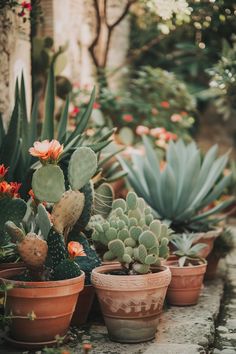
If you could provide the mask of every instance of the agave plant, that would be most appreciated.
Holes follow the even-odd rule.
[[[202,243],[200,243],[193,245],[193,243],[196,237],[194,234],[175,234],[170,242],[174,245],[176,249],[177,250],[172,253],[174,254],[179,258],[178,263],[179,261],[179,266],[182,267],[192,261],[193,263],[197,262],[202,261],[204,260],[198,255],[201,250],[206,247],[206,244]]]
[[[128,172],[128,180],[136,193],[146,201],[152,208],[157,217],[168,222],[174,230],[181,232],[185,230],[200,230],[207,231],[218,219],[212,219],[211,216],[219,212],[231,204],[234,199],[231,199],[218,204],[214,207],[208,208],[211,204],[219,198],[231,181],[231,175],[225,176],[222,174],[228,160],[228,153],[222,156],[217,158],[217,152],[218,148],[215,144],[207,153],[203,159],[199,150],[194,142],[186,144],[181,140],[175,143],[170,141],[167,151],[165,168],[161,171],[160,164],[155,151],[147,137],[144,137],[144,141],[146,153],[145,157],[139,156],[135,154],[132,155],[133,166],[124,160],[120,159],[124,169]]]
[[[92,111],[95,98],[95,90],[93,90],[88,104],[86,108],[80,112],[76,118],[77,123],[74,131],[70,132],[67,129],[69,105],[70,101],[68,96],[60,117],[59,124],[55,124],[54,114],[55,98],[55,83],[53,62],[49,71],[45,96],[45,103],[44,118],[41,130],[42,131],[38,132],[38,107],[39,101],[36,96],[33,105],[30,120],[27,116],[25,85],[23,76],[22,76],[19,89],[18,81],[16,82],[15,99],[15,103],[7,132],[5,132],[1,115],[0,118],[0,163],[10,167],[8,174],[8,181],[15,180],[22,183],[21,194],[25,198],[30,187],[30,182],[33,172],[32,165],[35,163],[36,159],[28,154],[29,147],[37,140],[47,140],[57,139],[60,143],[64,145],[64,154],[59,164],[67,176],[67,169],[71,154],[80,146],[87,146],[97,153],[107,146],[111,141],[111,137],[115,129],[104,132],[98,131],[90,140],[86,139],[85,131]],[[116,154],[116,151],[106,156],[105,161],[101,160],[99,164],[99,169],[97,173],[101,172],[102,165],[110,158]],[[124,173],[115,175],[113,170],[113,178],[120,178]]]

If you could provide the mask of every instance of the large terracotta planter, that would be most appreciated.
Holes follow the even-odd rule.
[[[86,323],[87,319],[93,303],[95,295],[95,290],[93,286],[91,285],[85,285],[85,286],[81,293],[80,294],[72,317],[71,324],[78,327]]]
[[[198,254],[200,257],[205,258],[210,254],[214,246],[214,242],[217,237],[221,234],[222,230],[222,228],[216,228],[218,229],[207,231],[209,232],[202,233],[198,233],[196,234],[196,238],[193,243],[195,244],[200,243],[205,243],[206,245],[206,247],[201,250]]]
[[[158,317],[162,310],[163,304],[166,294],[167,288],[171,279],[171,274],[169,268],[165,266],[161,266],[157,268],[155,273],[140,275],[117,275],[105,274],[120,269],[120,265],[108,265],[95,268],[92,272],[91,279],[97,293],[110,339],[115,341],[127,343],[136,343],[154,339],[158,321]]]
[[[27,349],[38,348],[54,344],[56,335],[65,336],[68,330],[77,299],[84,286],[84,273],[80,276],[75,278],[59,281],[35,282],[26,282],[9,280],[22,272],[24,268],[0,270],[0,282],[9,283],[14,286],[7,294],[6,311],[13,314],[13,318],[11,322],[9,336],[7,340],[18,347]],[[28,313],[29,315],[32,311],[36,314],[36,319],[32,321],[27,318]]]
[[[167,299],[170,304],[179,306],[194,305],[198,302],[202,286],[204,274],[205,274],[207,264],[205,264],[194,266],[179,267],[178,262],[174,261],[168,263],[172,276],[171,281],[169,287],[167,291]]]

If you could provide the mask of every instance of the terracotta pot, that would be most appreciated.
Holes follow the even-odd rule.
[[[207,231],[209,232],[203,233],[198,233],[197,232],[195,241],[193,242],[194,244],[201,243],[205,243],[206,245],[206,247],[201,250],[198,254],[200,257],[205,258],[210,254],[213,248],[215,239],[221,234],[222,230],[222,228],[218,228],[218,229]]]
[[[127,343],[136,343],[150,340],[154,338],[158,322],[158,317],[162,310],[163,304],[166,294],[167,288],[171,279],[171,273],[167,266],[160,266],[156,272],[142,275],[112,275],[106,273],[121,269],[120,265],[109,265],[95,268],[92,272],[91,279],[97,293],[110,339],[115,341]]]
[[[38,348],[54,344],[56,335],[65,336],[69,327],[71,319],[79,294],[82,290],[84,285],[84,273],[80,276],[75,278],[59,281],[35,282],[26,282],[9,280],[22,272],[26,268],[14,268],[0,271],[0,281],[11,284],[15,287],[8,291],[7,296],[6,311],[8,313],[12,312],[13,316],[19,316],[19,318],[13,318],[11,322],[8,341],[15,345],[29,349],[34,348]],[[26,316],[34,311],[37,319],[30,321]]]
[[[216,273],[218,265],[220,258],[219,256],[216,256],[212,251],[209,256],[207,258],[207,267],[204,279],[209,280],[211,280],[215,278]]]
[[[91,285],[85,285],[84,289],[82,291],[79,296],[74,312],[72,318],[71,324],[75,326],[79,326],[85,324],[87,321],[87,319],[93,303],[95,295],[95,290],[93,286]]]
[[[168,265],[172,275],[171,281],[169,287],[167,291],[167,299],[170,304],[179,306],[194,305],[198,302],[202,286],[204,274],[205,274],[207,264],[197,265],[199,266],[193,266],[179,267],[177,261],[173,261],[168,263]]]
[[[21,268],[25,266],[24,262],[10,262],[8,263],[1,263],[0,266],[0,271],[2,270],[16,268]]]

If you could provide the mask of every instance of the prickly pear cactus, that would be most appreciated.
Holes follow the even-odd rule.
[[[16,226],[12,221],[9,221],[5,223],[5,229],[6,231],[10,237],[12,242],[17,243],[15,242],[19,242],[23,240],[25,236],[25,234],[22,229]]]
[[[58,264],[54,271],[53,278],[55,280],[60,280],[69,279],[77,277],[81,275],[81,271],[79,265],[73,260],[69,259],[65,259],[59,264]]]
[[[53,270],[55,270],[58,265],[69,256],[65,246],[63,235],[57,232],[54,227],[52,227],[49,232],[47,240],[48,248],[48,253],[47,260],[46,264]]]
[[[32,188],[36,198],[40,201],[45,201],[49,203],[55,203],[59,201],[63,194],[65,190],[65,182],[63,173],[60,167],[56,165],[52,164],[48,164],[41,167],[34,172],[32,180]]]
[[[48,235],[52,225],[51,221],[50,221],[48,213],[45,207],[41,204],[39,204],[37,210],[37,223],[42,234],[44,239],[47,240]]]
[[[17,249],[20,256],[23,261],[24,261],[28,268],[32,268],[39,269],[43,267],[45,263],[47,255],[48,249],[48,247],[47,242],[42,239],[37,235],[34,233],[28,233],[23,239],[22,241],[17,244]]]
[[[85,274],[85,283],[86,285],[90,284],[90,276],[93,269],[101,265],[101,261],[96,252],[91,246],[88,241],[84,234],[81,232],[79,233],[74,230],[69,234],[68,240],[69,238],[69,241],[76,241],[80,243],[83,247],[86,256],[80,257],[76,257],[74,260],[80,267],[84,272]]]
[[[54,204],[51,216],[54,227],[59,233],[63,234],[65,229],[71,229],[75,224],[81,215],[84,208],[84,202],[85,198],[82,192],[69,190],[64,193],[62,197],[58,203]]]
[[[0,225],[0,235],[4,234],[5,224],[6,222],[10,221],[14,222],[16,226],[19,226],[26,213],[27,208],[27,204],[21,199],[12,199],[8,197],[5,197],[0,199],[0,208],[1,212]]]
[[[79,190],[92,178],[95,173],[97,169],[97,157],[93,150],[87,147],[81,147],[76,149],[72,155],[69,163],[68,172],[68,176],[70,185],[73,190]]]
[[[92,181],[89,181],[91,182],[85,184],[80,190],[80,192],[84,194],[84,207],[82,212],[75,225],[75,229],[79,232],[85,229],[85,228],[88,224],[91,217],[93,204],[94,198],[94,190]]]
[[[144,274],[149,272],[152,265],[160,265],[160,258],[167,258],[169,251],[168,244],[171,231],[167,226],[158,220],[154,220],[150,207],[147,207],[143,199],[138,197],[134,192],[129,192],[125,200],[121,199],[115,200],[112,205],[112,211],[107,220],[94,222],[94,231],[92,236],[93,240],[99,242],[108,247],[108,251],[104,255],[103,259],[106,261],[117,260],[121,263],[128,269],[129,274]]]

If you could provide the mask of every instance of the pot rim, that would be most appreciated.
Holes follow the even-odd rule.
[[[120,264],[116,264],[112,265],[110,264],[106,264],[108,265],[104,265],[96,267],[93,269],[91,274],[100,274],[111,277],[119,277],[119,279],[123,278],[127,279],[127,277],[130,279],[137,279],[137,275],[138,277],[143,276],[143,277],[147,276],[150,277],[157,275],[155,274],[159,274],[159,272],[148,273],[144,274],[128,275],[118,275],[106,274],[105,271],[110,271],[115,270],[122,269],[122,268]],[[161,271],[168,271],[168,266],[164,265],[159,265],[161,266],[156,266],[155,265],[155,269],[161,269]],[[150,267],[153,268],[154,268],[154,267]],[[103,271],[104,269],[104,273]]]
[[[205,259],[205,263],[203,264],[189,266],[185,266],[181,267],[177,265],[175,267],[176,262],[177,263],[179,262],[175,260],[171,261],[169,261],[167,265],[169,268],[180,269],[198,269],[204,267],[206,267],[208,263]]]
[[[60,280],[52,281],[54,280],[48,281],[41,281],[35,282],[25,281],[21,281],[9,279],[5,276],[6,277],[2,276],[3,273],[7,273],[10,275],[8,276],[19,274],[21,271],[26,269],[26,267],[17,267],[19,268],[15,268],[0,270],[0,282],[13,284],[14,289],[15,288],[46,288],[61,287],[63,286],[75,284],[85,279],[85,274],[81,269],[81,275],[77,277],[69,279]]]

